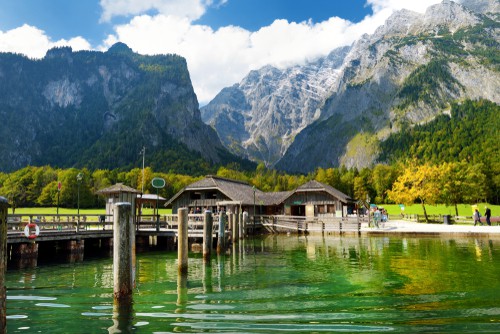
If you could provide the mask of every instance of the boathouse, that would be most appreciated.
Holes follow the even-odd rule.
[[[312,180],[300,186],[289,196],[284,200],[285,215],[313,217],[344,217],[353,212],[356,202],[347,195],[328,185]]]
[[[260,206],[264,204],[264,193],[246,182],[228,179],[216,176],[209,175],[203,179],[188,185],[171,198],[164,206],[172,208],[172,213],[176,214],[179,208],[188,208],[188,212],[193,213],[200,213],[206,210],[217,212],[220,210],[231,211],[234,213],[246,211],[253,215],[253,209],[255,204],[257,215],[259,212]]]
[[[345,194],[330,186],[313,180],[291,191],[279,192],[262,192],[246,182],[228,179],[210,175],[185,187],[170,199],[164,206],[172,208],[172,213],[176,213],[179,208],[187,207],[189,212],[198,213],[206,209],[216,212],[222,209],[234,212],[241,212],[246,211],[251,215],[278,215],[314,217],[344,217],[354,209],[355,201]]]

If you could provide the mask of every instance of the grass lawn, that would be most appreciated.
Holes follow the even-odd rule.
[[[41,215],[52,214],[56,214],[58,208],[54,207],[35,207],[33,208],[16,208],[15,213],[20,214],[30,215],[31,214],[35,215],[37,214]],[[80,215],[96,215],[105,214],[105,208],[98,209],[80,209]],[[59,214],[68,215],[76,215],[78,211],[77,209],[65,208],[59,208]],[[143,208],[143,215],[152,215],[154,210],[150,208]],[[160,215],[171,214],[171,209],[167,209],[159,208]],[[11,214],[12,212],[12,208],[7,211]]]
[[[446,206],[441,204],[439,205],[425,205],[428,215],[455,215],[455,210],[454,206]],[[41,214],[56,214],[56,207],[35,207],[33,208],[16,208],[15,213],[18,214],[34,214],[32,215]],[[485,206],[488,206],[492,212],[492,216],[500,216],[500,205],[491,205],[483,203],[479,203],[477,205],[481,214],[484,216]],[[414,204],[410,206],[405,206],[404,214],[416,214],[423,215],[423,210],[421,204]],[[390,215],[397,215],[402,212],[398,204],[384,204],[379,206],[385,208]],[[472,206],[468,204],[460,204],[458,206],[459,216],[472,216]],[[80,209],[80,215],[92,215],[105,214],[105,208],[101,208],[99,209]],[[76,215],[77,213],[77,209],[59,208],[59,214]],[[143,215],[153,215],[153,208],[143,208]],[[171,214],[171,209],[166,209],[160,208],[160,215]],[[9,209],[9,213],[12,213],[12,209]]]
[[[425,205],[426,210],[428,215],[450,215],[455,216],[455,206],[446,206],[442,204],[437,205]],[[484,203],[478,203],[477,208],[483,216],[485,211],[485,206],[489,207],[492,213],[492,216],[500,216],[500,205],[492,205]],[[414,204],[409,206],[405,206],[404,214],[416,214],[423,215],[423,209],[421,204]],[[471,205],[467,204],[459,204],[458,207],[458,212],[459,216],[472,216],[473,210]],[[382,204],[380,206],[385,208],[390,215],[396,215],[401,213],[400,205],[392,204]]]

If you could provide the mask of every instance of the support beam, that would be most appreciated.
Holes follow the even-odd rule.
[[[225,228],[227,217],[227,216],[224,211],[220,213],[219,222],[218,236],[217,245],[217,254],[221,254],[224,253],[225,249]]]
[[[210,261],[212,251],[213,239],[213,219],[212,212],[211,212],[207,210],[204,214],[203,238],[203,259],[205,263],[209,263]]]

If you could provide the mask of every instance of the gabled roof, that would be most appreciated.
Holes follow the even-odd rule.
[[[284,191],[282,192],[276,192],[262,193],[262,195],[257,203],[258,203],[259,205],[261,200],[263,205],[278,205],[285,201],[285,200],[293,194],[293,191]]]
[[[328,185],[319,182],[315,180],[312,180],[298,187],[295,191],[296,193],[303,192],[315,192],[322,191],[326,192],[344,202],[352,202],[353,200],[352,198],[338,190]]]
[[[233,201],[238,201],[245,205],[249,205],[254,203],[254,188],[246,182],[228,179],[216,176],[209,175],[203,179],[188,185],[171,198],[165,205],[166,206],[170,205],[174,201],[185,191],[218,190]],[[258,204],[261,200],[264,193],[260,190],[255,188],[255,200]]]
[[[118,183],[114,185],[106,188],[101,189],[96,192],[96,194],[105,195],[103,194],[123,193],[140,193],[140,191],[125,185],[122,183]]]
[[[269,192],[267,193],[253,187],[246,182],[228,179],[216,176],[209,175],[203,179],[188,185],[171,198],[164,206],[169,206],[182,194],[187,191],[198,191],[217,190],[224,194],[231,201],[239,202],[243,205],[253,205],[254,203],[258,205],[278,205],[282,203],[293,194],[303,192],[313,192],[324,191],[344,202],[350,202],[354,201],[350,197],[334,188],[314,180],[306,183],[293,191],[275,192]],[[254,198],[254,190],[255,192],[255,199]]]

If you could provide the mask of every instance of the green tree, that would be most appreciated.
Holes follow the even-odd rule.
[[[441,175],[439,179],[441,192],[440,196],[441,202],[447,205],[454,205],[455,209],[455,213],[458,217],[458,204],[468,202],[476,202],[482,197],[481,194],[485,194],[486,184],[486,177],[482,171],[482,164],[477,164],[473,165],[466,162],[451,162],[449,163],[444,163],[441,165],[439,170]]]
[[[372,177],[372,185],[376,192],[375,203],[386,203],[387,192],[391,189],[392,185],[397,178],[397,174],[394,168],[390,166],[381,164],[376,164],[373,170]]]

